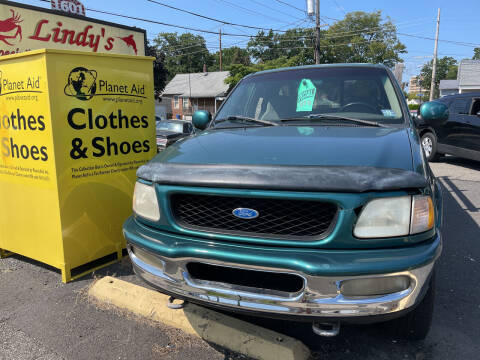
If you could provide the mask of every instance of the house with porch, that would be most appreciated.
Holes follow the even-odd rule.
[[[171,100],[171,105],[172,117],[187,120],[191,120],[193,113],[197,110],[206,110],[214,114],[223,101],[228,91],[229,85],[225,84],[225,80],[229,75],[229,71],[220,71],[218,72],[209,72],[182,74],[177,74],[167,85],[162,95],[163,101]]]

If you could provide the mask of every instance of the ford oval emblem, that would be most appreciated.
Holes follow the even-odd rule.
[[[256,210],[248,208],[237,208],[232,211],[232,212],[235,217],[243,219],[254,219],[258,217],[259,216],[259,212]]]

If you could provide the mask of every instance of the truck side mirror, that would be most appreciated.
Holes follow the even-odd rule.
[[[442,125],[448,120],[449,114],[449,109],[444,103],[436,101],[431,101],[425,103],[420,106],[419,112],[419,116],[424,123],[428,125],[435,126]]]
[[[200,130],[204,130],[205,129],[212,118],[212,116],[210,112],[205,110],[199,110],[194,112],[192,120],[193,124],[196,128]]]

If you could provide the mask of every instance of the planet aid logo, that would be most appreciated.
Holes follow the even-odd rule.
[[[69,154],[72,160],[76,160],[93,158],[114,157],[132,154],[150,153],[151,148],[150,141],[145,139],[143,135],[149,131],[137,131],[146,129],[152,126],[152,121],[144,112],[143,100],[148,98],[145,95],[145,84],[138,83],[122,79],[114,78],[100,74],[96,70],[88,69],[84,67],[74,67],[68,74],[63,94],[74,99],[72,107],[68,112],[66,120],[70,128],[76,131],[71,141],[71,150]],[[133,134],[138,134],[139,140],[124,139]],[[101,97],[100,101],[93,102],[91,106],[87,106],[94,97]],[[112,111],[112,105],[105,106],[106,103],[114,103]],[[87,130],[95,130],[93,134]]]
[[[97,86],[96,82],[97,76],[97,72],[94,70],[89,70],[83,67],[76,67],[70,71],[64,91],[65,95],[75,97],[80,100],[90,100],[95,95]]]
[[[12,9],[10,9],[12,16],[4,20],[0,21],[0,41],[7,45],[12,46],[16,43],[22,41],[22,29],[21,25],[20,25],[23,21],[18,13],[17,13]]]
[[[75,67],[69,72],[64,90],[64,94],[67,96],[76,98],[83,101],[91,100],[94,97],[99,96],[103,96],[105,101],[126,102],[133,102],[141,104],[141,100],[133,101],[122,100],[118,98],[108,98],[109,96],[126,97],[141,99],[146,99],[145,92],[145,85],[134,83],[130,84],[126,82],[121,83],[103,78],[98,79],[98,74],[96,70],[91,70],[84,67]]]

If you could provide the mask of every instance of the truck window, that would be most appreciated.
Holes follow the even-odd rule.
[[[471,109],[470,115],[478,115],[476,114],[480,112],[480,99],[473,99],[473,103]]]
[[[469,100],[471,99],[455,99],[450,106],[450,111],[455,114],[468,114],[468,107],[470,103]]]

